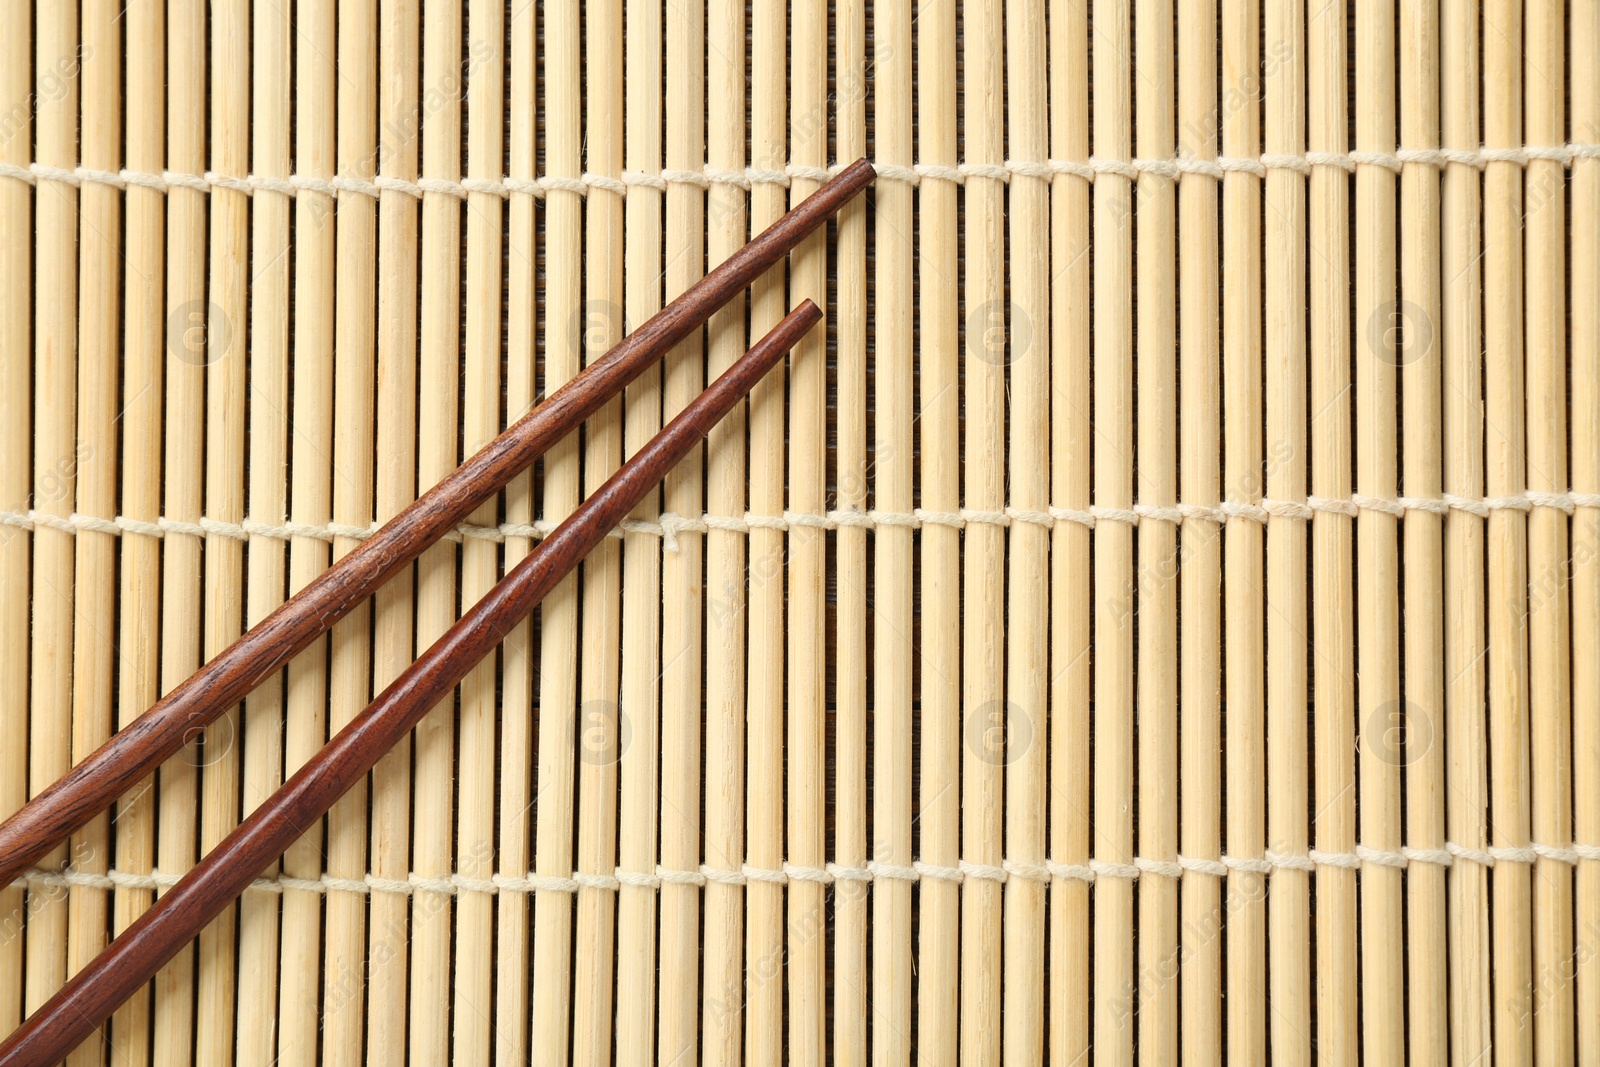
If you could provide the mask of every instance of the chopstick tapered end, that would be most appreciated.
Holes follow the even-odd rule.
[[[848,186],[854,191],[872,183],[876,177],[875,169],[866,157],[861,157],[839,172],[836,178]]]

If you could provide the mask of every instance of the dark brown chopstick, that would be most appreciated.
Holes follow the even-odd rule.
[[[406,734],[602,539],[822,316],[816,305],[807,299],[731,367],[632,458],[254,813],[0,1045],[0,1067],[56,1063],[105,1019],[249,884]]]
[[[873,168],[863,158],[846,168],[488,445],[261,622],[0,825],[0,888],[10,884],[32,863],[155,770],[201,728],[232,706],[457,524],[692,331],[873,180]]]

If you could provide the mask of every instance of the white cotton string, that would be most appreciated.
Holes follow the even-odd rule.
[[[707,166],[696,170],[623,171],[616,176],[585,172],[578,176],[537,176],[470,175],[459,179],[424,176],[414,182],[381,175],[372,180],[345,174],[337,177],[232,175],[211,171],[196,175],[165,172],[159,175],[34,163],[26,166],[0,163],[0,177],[35,185],[39,180],[72,186],[103,185],[122,190],[132,185],[163,192],[184,188],[206,193],[219,189],[249,195],[261,190],[291,196],[304,192],[339,192],[375,198],[386,191],[418,197],[427,192],[462,199],[474,192],[503,197],[518,194],[540,197],[558,191],[585,197],[593,190],[625,197],[631,188],[663,192],[669,183],[703,189],[722,184],[746,191],[761,183],[787,188],[793,180],[822,183],[842,170],[841,163],[826,167],[793,163],[772,167],[732,170]],[[915,187],[928,180],[964,184],[970,180],[1009,182],[1015,179],[1048,181],[1062,176],[1092,182],[1103,176],[1134,180],[1144,176],[1173,181],[1191,175],[1215,181],[1235,172],[1261,178],[1274,169],[1307,176],[1315,166],[1353,172],[1359,167],[1376,167],[1396,174],[1410,165],[1437,169],[1458,164],[1481,169],[1492,163],[1524,167],[1535,161],[1550,161],[1569,168],[1576,161],[1600,158],[1600,144],[1575,143],[1546,146],[1399,149],[1393,152],[1314,152],[1206,159],[1185,157],[1118,159],[969,161],[954,163],[875,163],[878,182],[897,182]]]
[[[1257,504],[1242,503],[1153,505],[1141,504],[1126,508],[1091,505],[1087,510],[1061,507],[984,509],[891,511],[843,509],[820,513],[786,511],[779,515],[720,516],[706,513],[691,518],[664,512],[658,519],[627,519],[611,532],[613,537],[650,536],[662,538],[665,549],[676,552],[680,535],[718,530],[739,533],[761,528],[775,531],[898,528],[1034,525],[1050,529],[1065,524],[1093,529],[1100,521],[1136,525],[1143,521],[1220,523],[1236,519],[1264,523],[1277,520],[1309,521],[1319,512],[1358,520],[1366,512],[1399,518],[1411,512],[1441,515],[1457,510],[1481,519],[1497,509],[1529,513],[1535,508],[1555,510],[1571,516],[1579,508],[1600,508],[1600,494],[1530,491],[1520,495],[1474,499],[1450,495],[1433,498],[1378,498],[1356,494],[1344,500],[1312,496],[1303,501],[1263,499]],[[121,516],[110,518],[73,513],[65,517],[35,510],[13,509],[0,512],[0,525],[25,530],[48,528],[71,534],[86,532],[160,537],[170,533],[225,537],[237,540],[311,538],[330,542],[337,537],[365,539],[378,527],[332,523],[314,524],[280,520],[267,522],[248,517],[238,522],[203,517],[195,523],[163,516],[153,521]],[[540,539],[556,529],[553,520],[485,526],[462,523],[444,536],[455,543],[467,538],[499,543],[509,538]]]
[[[454,874],[438,877],[381,878],[370,873],[359,880],[326,874],[314,879],[281,874],[253,881],[250,888],[257,891],[415,895],[425,893],[442,895],[555,892],[571,894],[583,889],[614,892],[623,887],[657,890],[664,884],[688,886],[808,883],[826,885],[842,882],[868,883],[877,879],[958,884],[968,880],[1004,882],[1014,878],[1043,884],[1052,880],[1096,881],[1101,878],[1133,880],[1151,876],[1179,879],[1187,872],[1221,878],[1233,872],[1267,875],[1277,871],[1314,872],[1319,866],[1360,872],[1364,864],[1403,870],[1412,864],[1447,866],[1463,861],[1483,865],[1600,862],[1600,845],[1578,842],[1559,845],[1535,842],[1525,846],[1475,847],[1447,841],[1441,847],[1380,849],[1357,844],[1352,852],[1326,852],[1314,849],[1301,856],[1268,850],[1259,857],[1223,856],[1219,859],[1183,856],[1160,860],[1138,856],[1127,862],[1092,859],[1082,862],[1004,860],[999,864],[962,861],[954,867],[918,861],[906,865],[870,862],[863,866],[785,864],[777,870],[747,866],[734,870],[705,865],[691,871],[658,866],[652,871],[574,872],[566,876],[529,873],[525,876],[498,874],[486,879]],[[34,868],[24,873],[13,886],[96,890],[129,889],[164,890],[178,883],[182,875],[159,872],[48,870]]]

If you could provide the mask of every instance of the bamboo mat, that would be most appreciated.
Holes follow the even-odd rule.
[[[821,330],[418,730],[73,1058],[75,1063],[1006,1063],[1563,1063],[1600,1061],[1600,63],[1600,0],[976,0],[755,0],[259,2],[2,0],[0,44],[0,813],[15,809],[543,396],[853,158],[872,158],[877,186],[510,488],[0,899],[0,1032],[8,1032],[270,792],[719,370],[804,296],[827,306]]]

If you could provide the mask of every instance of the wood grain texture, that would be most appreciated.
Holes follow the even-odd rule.
[[[0,1037],[163,896],[213,843],[299,767],[788,308],[811,295],[828,319],[451,693],[71,1056],[73,1064],[582,1063],[981,1063],[1589,1061],[1600,1029],[1600,143],[1600,0],[753,0],[371,0],[277,6],[240,0],[0,0],[0,738],[0,821],[121,727],[133,746],[152,704],[229,710],[166,735],[177,751],[105,792],[0,891]],[[372,537],[473,455],[859,155],[873,161],[877,184],[670,346],[533,462],[509,463],[420,550],[388,542],[396,570],[330,593]],[[185,691],[206,658],[305,588],[336,614],[253,661],[231,694]]]
[[[390,685],[153,907],[0,1046],[0,1066],[37,1067],[57,1061],[251,883],[258,873],[353,786],[502,640],[605,536],[715,424],[823,316],[809,300],[786,317],[643,448]]]
[[[454,526],[573,427],[774,262],[872,180],[872,166],[862,161],[852,165],[613,348],[577,381],[560,390],[477,453],[243,637],[218,651],[201,669],[0,826],[0,884],[7,884],[33,862],[180,748],[188,734],[228,708],[338,619],[360,604],[389,577]]]

